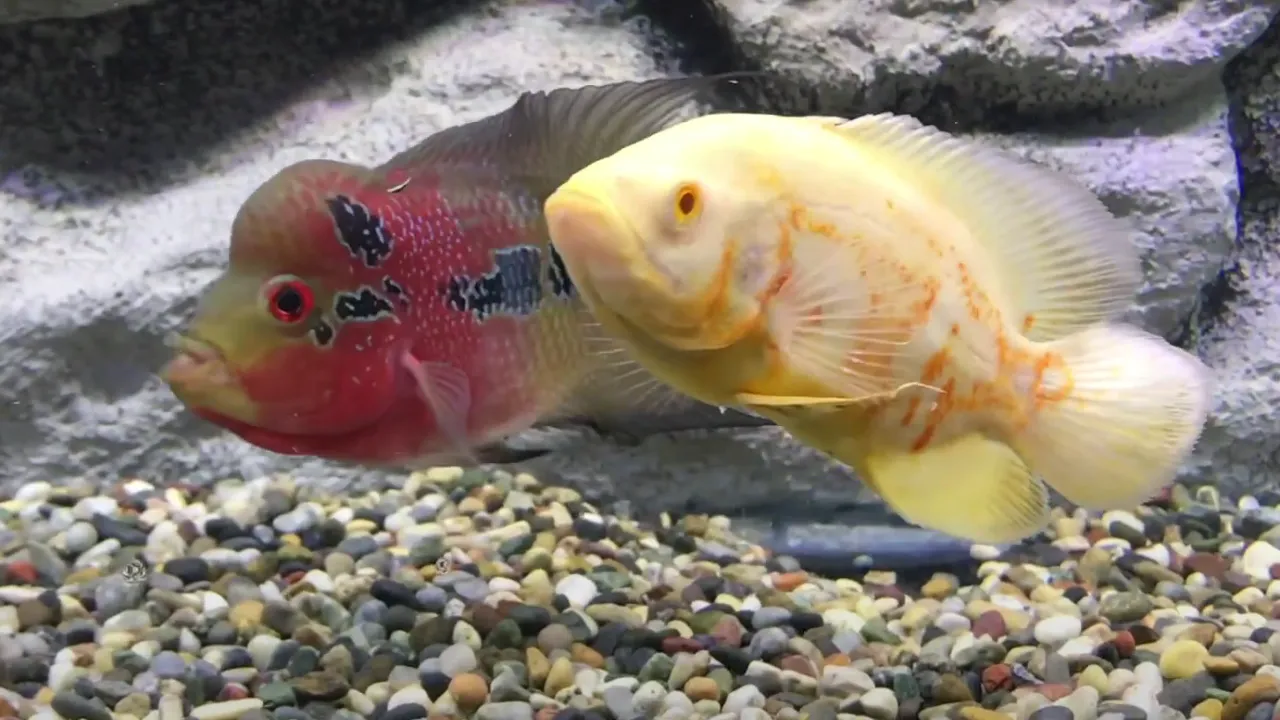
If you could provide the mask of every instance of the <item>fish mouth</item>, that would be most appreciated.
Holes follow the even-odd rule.
[[[589,300],[594,300],[615,314],[648,323],[654,319],[650,315],[655,306],[670,303],[671,286],[646,249],[640,235],[611,202],[595,193],[565,185],[555,192],[545,203],[545,214],[553,243],[569,270],[571,277]]]
[[[565,186],[553,193],[545,203],[544,212],[553,243],[572,270],[582,279],[588,278],[594,283],[605,285],[630,277],[638,243],[633,229],[609,203],[589,192]]]
[[[160,372],[161,377],[171,384],[186,385],[195,382],[225,386],[234,383],[223,353],[216,345],[189,334],[173,333],[166,338],[166,344],[175,354]]]

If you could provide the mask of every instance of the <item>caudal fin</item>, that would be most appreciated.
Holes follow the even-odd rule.
[[[1065,371],[1055,379],[1063,398],[1043,398],[1030,425],[1014,443],[1038,475],[1073,503],[1095,511],[1140,505],[1172,480],[1197,441],[1207,417],[1213,392],[1210,371],[1198,358],[1136,328],[1119,325],[1095,326],[1043,346],[1062,358]]]

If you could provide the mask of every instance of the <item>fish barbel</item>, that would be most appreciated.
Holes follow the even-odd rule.
[[[514,459],[493,443],[534,425],[580,420],[622,436],[688,428],[770,424],[762,418],[701,405],[654,380],[607,337],[584,307],[547,234],[541,205],[549,193],[578,169],[678,120],[694,101],[708,98],[740,81],[736,74],[620,83],[522,94],[507,111],[441,131],[376,168],[326,160],[309,160],[287,167],[261,185],[243,204],[232,225],[228,268],[201,297],[194,319],[174,341],[175,356],[161,374],[188,409],[253,444],[278,453],[389,466],[450,458],[501,462]]]
[[[1173,478],[1197,440],[1210,408],[1212,386],[1209,369],[1194,356],[1119,320],[1144,280],[1128,228],[1090,192],[1061,174],[900,115],[880,114],[855,119],[722,114],[696,118],[661,131],[579,171],[545,203],[550,233],[578,289],[597,318],[655,375],[701,401],[747,408],[776,421],[797,438],[849,465],[904,518],[925,527],[980,542],[1010,542],[1033,534],[1047,522],[1047,484],[1077,505],[1096,510],[1135,506]]]

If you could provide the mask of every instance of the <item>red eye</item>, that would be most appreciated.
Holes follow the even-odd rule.
[[[265,294],[268,310],[274,319],[286,323],[295,323],[305,318],[310,313],[314,306],[314,295],[310,287],[300,280],[290,279],[275,282],[269,285]]]

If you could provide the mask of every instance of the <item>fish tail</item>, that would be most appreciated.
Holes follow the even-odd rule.
[[[1195,445],[1207,418],[1212,398],[1210,371],[1198,358],[1130,325],[1099,325],[1041,345],[1042,355],[1037,363],[1030,392],[1030,420],[1014,439],[1015,448],[1042,479],[1073,503],[1094,511],[1138,506],[1171,481]]]

